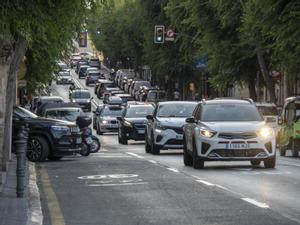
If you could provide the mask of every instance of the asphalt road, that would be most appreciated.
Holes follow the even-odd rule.
[[[156,156],[145,153],[143,142],[129,141],[128,146],[118,145],[116,134],[106,134],[100,137],[102,144],[101,152],[85,157],[77,156],[64,158],[60,161],[54,162],[47,162],[38,164],[38,181],[41,192],[41,197],[44,216],[44,224],[97,225],[129,225],[162,224],[166,225],[189,224],[201,225],[212,224],[234,224],[238,225],[247,224],[284,224],[300,224],[300,158],[283,157],[277,156],[277,164],[275,169],[266,169],[261,166],[253,167],[247,162],[207,162],[204,170],[195,170],[183,165],[182,150],[163,151],[161,155]],[[53,89],[54,93],[68,99],[68,87],[54,84]],[[93,93],[93,87],[88,87],[96,102],[101,103]],[[76,80],[77,84],[84,86],[84,80]]]

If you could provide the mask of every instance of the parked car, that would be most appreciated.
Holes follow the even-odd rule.
[[[130,95],[135,96],[136,91],[138,91],[141,86],[148,86],[150,87],[151,85],[149,81],[135,80],[135,82],[134,80],[130,89],[130,93],[128,94],[132,94]]]
[[[102,75],[100,71],[89,71],[85,79],[86,79],[85,82],[86,86],[89,86],[90,84],[94,84],[100,79],[105,79],[105,78],[103,74]]]
[[[126,107],[122,116],[117,118],[119,122],[118,140],[120,144],[128,144],[128,140],[132,139],[137,141],[140,140],[145,140],[145,130],[147,121],[146,116],[148,115],[152,115],[154,110],[154,109],[153,105],[149,104],[145,104],[143,105],[129,105]]]
[[[280,122],[281,126],[279,133],[279,145],[280,155],[285,157],[287,149],[291,149],[293,157],[297,157],[299,155],[300,145],[300,96],[293,96],[295,97],[290,97],[286,99],[285,100],[283,108],[281,114]]]
[[[156,105],[155,110],[153,115],[148,115],[147,117],[148,121],[146,131],[145,146],[146,153],[159,154],[160,150],[167,149],[183,149],[183,127],[185,123],[185,119],[191,116],[197,104],[196,102],[182,101],[170,101],[168,102],[161,102]]]
[[[100,69],[101,69],[101,64],[99,60],[100,59],[95,58],[91,58],[89,61],[89,65],[92,67],[96,67]]]
[[[63,121],[44,118],[38,116],[23,108],[19,107],[14,107],[13,114],[13,126],[12,139],[15,140],[19,131],[20,127],[26,124],[29,126],[29,136],[27,148],[27,158],[31,161],[36,162],[45,161],[47,158],[51,160],[57,160],[67,155],[72,155],[81,151],[81,142],[82,144],[80,129],[73,123]]]
[[[148,93],[150,92],[148,91],[154,90],[158,90],[160,89],[156,86],[141,86],[138,91],[137,91],[135,95],[135,99],[139,101],[146,101]]]
[[[70,71],[62,71],[58,73],[56,83],[59,84],[72,84],[70,85],[74,84],[74,81],[71,76]]]
[[[220,98],[199,103],[192,116],[185,120],[187,123],[184,127],[184,164],[188,166],[192,166],[197,169],[204,168],[204,162],[210,160],[246,160],[251,162],[251,164],[257,166],[263,161],[266,168],[274,168],[276,160],[275,153],[276,153],[275,134],[272,128],[267,125],[252,100],[224,99]]]
[[[105,105],[101,110],[99,114],[97,115],[96,120],[96,128],[97,134],[102,135],[103,133],[110,132],[118,132],[118,124],[117,117],[121,116],[123,112],[124,109],[125,108],[119,105]]]
[[[79,79],[84,78],[85,78],[86,72],[89,67],[90,69],[90,66],[88,65],[82,65],[79,67],[78,74]]]
[[[72,103],[76,103],[79,104],[82,109],[85,110],[89,112],[91,111],[91,101],[93,98],[91,96],[89,91],[85,89],[74,89],[70,94],[70,100]]]

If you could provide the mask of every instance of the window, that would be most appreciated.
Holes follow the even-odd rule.
[[[72,95],[73,98],[80,98],[85,99],[90,98],[90,93],[88,92],[81,92],[83,91],[80,92],[76,91],[78,92],[73,92]]]
[[[157,116],[160,117],[190,117],[192,114],[196,106],[196,103],[173,103],[171,104],[165,104],[159,105],[159,107],[157,111]]]
[[[152,115],[153,113],[154,108],[150,106],[148,107],[136,107],[128,108],[126,114],[126,116],[124,117],[131,118],[142,118],[147,116],[148,115]]]
[[[251,104],[233,104],[230,103],[226,104],[206,104],[203,108],[201,119],[201,121],[208,121],[206,122],[215,121],[233,121],[231,122],[238,121],[263,121],[262,117],[255,106]]]

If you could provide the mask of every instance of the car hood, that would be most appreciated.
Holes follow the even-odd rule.
[[[156,119],[161,123],[161,125],[165,126],[174,127],[183,127],[183,126],[185,123],[186,118],[180,117],[168,117],[164,118],[160,117]]]
[[[219,132],[230,132],[234,133],[247,132],[255,132],[261,128],[262,127],[266,125],[267,124],[263,121],[259,121],[255,122],[251,121],[249,122],[202,122],[198,125],[203,125],[203,126],[208,128],[214,131]]]
[[[69,76],[61,76],[61,79],[66,79],[71,80],[71,77]]]
[[[73,99],[73,102],[80,103],[89,103],[90,101],[90,99]]]
[[[145,118],[125,118],[125,120],[130,122],[133,123],[137,123],[144,124],[142,123],[146,124],[147,123],[147,119]]]

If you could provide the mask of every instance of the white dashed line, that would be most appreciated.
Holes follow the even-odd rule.
[[[174,168],[166,168],[169,170],[176,173],[180,173],[178,172],[180,171]]]
[[[203,178],[193,175],[190,176],[198,180],[201,180]]]
[[[133,156],[140,159],[144,159],[145,157],[139,155],[131,152],[126,152],[126,154]]]
[[[154,160],[147,160],[151,163],[156,164],[158,163]]]
[[[241,199],[247,202],[252,204],[261,208],[269,208],[269,205],[265,204],[267,203],[262,203],[255,200],[256,199],[247,198],[243,198]]]
[[[204,184],[208,186],[217,186],[215,184],[208,182],[204,180],[195,180],[198,182]]]
[[[125,183],[109,184],[90,184],[87,186],[92,187],[111,186],[122,186],[137,185],[148,184],[148,182],[141,182],[139,183]]]

